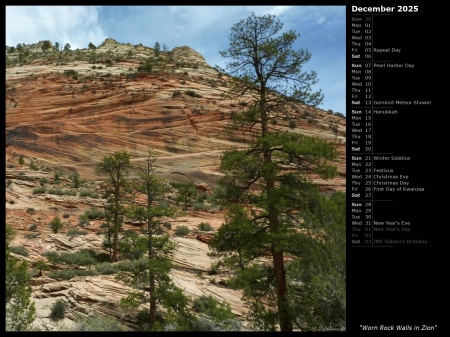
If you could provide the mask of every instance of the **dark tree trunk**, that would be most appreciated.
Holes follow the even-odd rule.
[[[275,178],[276,172],[268,171],[270,172],[266,172],[265,181],[267,190],[268,206],[268,211],[270,230],[276,236],[272,243],[272,253],[275,279],[275,283],[277,298],[277,305],[279,322],[281,331],[292,331],[293,325],[288,311],[287,292],[287,286],[283,256],[283,249],[280,244],[278,237],[281,227],[276,205],[275,188]],[[270,148],[270,144],[263,144],[263,158],[265,167],[270,167],[272,163]],[[264,112],[262,115],[262,128],[263,134],[267,132],[267,116]]]
[[[117,262],[118,260],[118,234],[115,230],[113,237],[113,249],[112,262]]]
[[[153,271],[149,271],[149,281],[150,303],[150,320],[149,324],[151,330],[152,329],[156,320],[156,309],[155,286],[155,275]],[[148,248],[149,258],[150,262],[153,257],[152,240],[152,230],[151,221],[152,220],[148,219]]]
[[[288,310],[288,304],[286,296],[287,294],[287,284],[284,266],[283,251],[277,239],[276,238],[272,244],[272,253],[274,270],[277,299],[277,305],[279,321],[281,331],[292,331],[293,325]],[[278,234],[280,230],[280,226],[277,211],[271,200],[274,200],[271,196],[273,189],[273,185],[268,189],[269,209],[269,216],[270,228],[272,233]]]

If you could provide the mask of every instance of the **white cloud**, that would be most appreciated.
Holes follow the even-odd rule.
[[[49,40],[53,43],[57,41],[62,45],[69,43],[72,49],[81,48],[86,48],[88,43],[91,41],[95,44],[100,44],[106,37],[98,20],[98,12],[99,8],[95,6],[6,6],[6,45],[14,46],[20,43],[24,43],[29,44],[44,40]]]
[[[278,16],[290,10],[293,6],[246,6],[246,9],[250,11],[250,12],[254,12],[256,16],[260,16],[268,14],[272,14],[273,15]]]

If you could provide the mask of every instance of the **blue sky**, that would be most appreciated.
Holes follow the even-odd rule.
[[[227,61],[219,52],[227,49],[229,44],[228,38],[233,25],[242,19],[247,18],[253,11],[256,15],[273,14],[284,24],[283,30],[294,30],[301,35],[294,45],[294,49],[306,48],[312,55],[311,60],[302,67],[306,71],[313,70],[317,72],[319,81],[313,89],[321,89],[326,98],[319,107],[325,110],[331,109],[335,112],[346,113],[345,96],[346,85],[345,80],[346,55],[345,50],[345,6],[190,6],[6,6],[6,46],[15,46],[19,43],[34,43],[44,40],[49,40],[53,43],[58,41],[62,46],[69,42],[72,50],[78,48],[87,48],[89,42],[99,46],[108,36],[120,43],[142,44],[151,48],[158,42],[166,45],[169,50],[175,47],[188,46],[202,54],[210,66],[217,65],[224,68]]]

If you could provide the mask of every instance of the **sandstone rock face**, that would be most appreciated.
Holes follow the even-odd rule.
[[[35,303],[37,311],[37,318],[33,324],[34,330],[43,331],[55,331],[69,329],[73,326],[76,315],[81,314],[88,315],[94,312],[114,317],[126,327],[131,330],[137,329],[137,322],[131,320],[126,316],[127,311],[120,306],[120,299],[126,297],[131,289],[120,282],[112,275],[80,276],[67,280],[56,279],[47,277],[45,271],[43,276],[34,276],[32,280],[32,299]],[[247,324],[245,317],[248,309],[242,299],[242,291],[230,289],[220,286],[223,276],[213,274],[209,272],[214,261],[207,254],[209,250],[207,243],[197,238],[202,237],[209,237],[211,233],[204,232],[184,237],[171,237],[177,247],[171,256],[174,266],[171,276],[175,284],[186,292],[184,293],[193,299],[198,297],[210,295],[220,301],[225,301],[230,304],[232,311],[241,322],[243,329]],[[27,235],[34,232],[29,230],[25,224],[31,223],[47,212],[44,207],[46,200],[41,198],[30,203],[35,209],[44,209],[31,215],[24,211],[14,210],[7,211],[7,223],[13,225],[18,234],[10,246],[21,246],[26,248],[29,255],[25,257],[17,254],[11,253],[14,257],[26,260],[33,268],[38,260],[46,261],[51,270],[59,270],[69,268],[67,265],[50,263],[45,256],[45,252],[73,252],[85,249],[90,249],[104,253],[108,252],[103,246],[104,235],[98,235],[100,228],[100,221],[94,222],[88,227],[88,234],[70,239],[67,235],[68,227],[57,234],[52,233],[46,224],[38,225],[39,236],[31,239]],[[209,222],[216,231],[223,220],[223,212],[193,212],[186,216],[173,220],[173,226],[184,225],[193,231],[199,222]],[[62,321],[55,322],[50,319],[51,305],[60,299],[67,303],[66,316]],[[67,208],[61,207],[55,212],[60,214],[66,212]],[[69,219],[75,218],[74,214],[81,214],[81,210],[77,210]],[[133,226],[126,226],[127,230]],[[85,266],[78,269],[87,269]]]
[[[33,268],[38,260],[46,261],[45,252],[71,252],[86,248],[107,254],[103,245],[102,220],[92,219],[85,225],[83,235],[68,235],[69,230],[79,228],[79,216],[93,207],[103,207],[104,199],[79,195],[82,189],[101,192],[100,182],[104,178],[94,174],[95,167],[102,157],[115,151],[127,150],[131,155],[133,163],[143,161],[150,146],[157,153],[157,174],[170,181],[181,182],[192,181],[201,193],[210,194],[221,174],[219,170],[220,156],[224,150],[234,147],[245,148],[251,138],[251,134],[228,135],[222,131],[239,105],[227,98],[229,77],[209,66],[200,54],[186,46],[160,52],[161,61],[152,63],[152,71],[148,73],[136,71],[151,57],[157,57],[153,48],[120,43],[108,38],[96,50],[83,50],[67,53],[50,51],[45,58],[37,57],[23,65],[16,64],[6,68],[6,223],[14,227],[18,235],[10,245],[25,247],[29,256],[13,255],[28,261]],[[47,277],[49,271],[44,271],[42,276],[33,277],[33,295],[38,315],[35,324],[35,330],[52,331],[71,326],[76,313],[88,314],[92,311],[116,317],[131,330],[136,329],[136,322],[127,321],[118,301],[126,295],[128,289],[111,275],[81,276],[68,280],[60,280]],[[175,266],[172,276],[175,283],[182,288],[192,297],[211,295],[218,299],[227,301],[244,325],[247,309],[239,291],[220,286],[222,276],[210,274],[211,265],[215,262],[208,256],[208,244],[213,232],[196,232],[183,237],[173,237],[175,227],[182,224],[194,232],[200,222],[208,222],[216,232],[224,220],[224,211],[194,211],[191,207],[185,215],[173,220],[168,219],[173,229],[165,229],[178,245],[171,257]],[[320,137],[334,142],[340,155],[338,163],[339,177],[328,181],[312,176],[312,180],[320,184],[325,191],[345,190],[345,135],[346,119],[306,106],[294,128],[286,122],[280,122],[276,127],[307,135]],[[57,187],[75,191],[77,195],[60,195],[34,192],[42,185],[53,184],[53,173],[58,169],[79,174],[81,178],[91,182],[82,187],[74,188],[70,179],[63,177]],[[69,303],[66,318],[57,324],[49,318],[51,304],[60,298]],[[57,215],[66,225],[60,232],[54,234],[48,224]],[[139,230],[140,225],[126,221],[125,229]],[[48,263],[53,270],[64,269],[68,266]],[[25,157],[25,165],[17,164],[20,155]],[[31,49],[36,55],[40,53],[38,44]],[[31,169],[31,163],[39,166],[38,170]]]
[[[170,52],[161,52],[163,60],[154,66],[152,73],[136,73],[137,69],[144,60],[154,55],[154,49],[118,43],[112,39],[107,39],[98,49],[74,52],[68,56],[62,52],[65,61],[46,62],[39,58],[26,65],[6,68],[6,129],[7,157],[16,158],[20,154],[33,158],[42,165],[55,166],[75,170],[88,179],[95,179],[94,166],[104,154],[119,150],[128,150],[136,162],[143,159],[149,146],[153,147],[158,154],[161,175],[168,177],[173,172],[185,173],[196,183],[213,183],[219,174],[217,170],[220,155],[224,149],[244,146],[251,136],[244,134],[227,136],[223,131],[232,111],[237,109],[236,103],[226,98],[229,78],[209,66],[201,55],[188,47],[176,47]],[[335,133],[329,126],[335,127],[336,132],[345,135],[345,119],[328,114],[317,108],[313,113],[298,121],[294,131],[335,141],[341,156],[339,163],[340,178],[325,183],[343,191],[345,184],[345,138]],[[78,76],[72,77],[70,72],[77,72]],[[288,128],[287,123],[279,128]],[[188,91],[196,95],[186,95]]]
[[[200,66],[208,67],[209,69],[209,66],[201,54],[197,52],[191,48],[187,46],[181,46],[183,47],[178,47],[174,48],[172,52],[174,58],[183,62],[190,62],[198,64]]]

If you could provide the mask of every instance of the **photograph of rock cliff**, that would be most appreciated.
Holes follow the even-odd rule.
[[[346,206],[345,29],[345,7],[260,6],[165,6],[123,7],[6,6],[5,182],[6,284],[6,331],[346,331]]]

